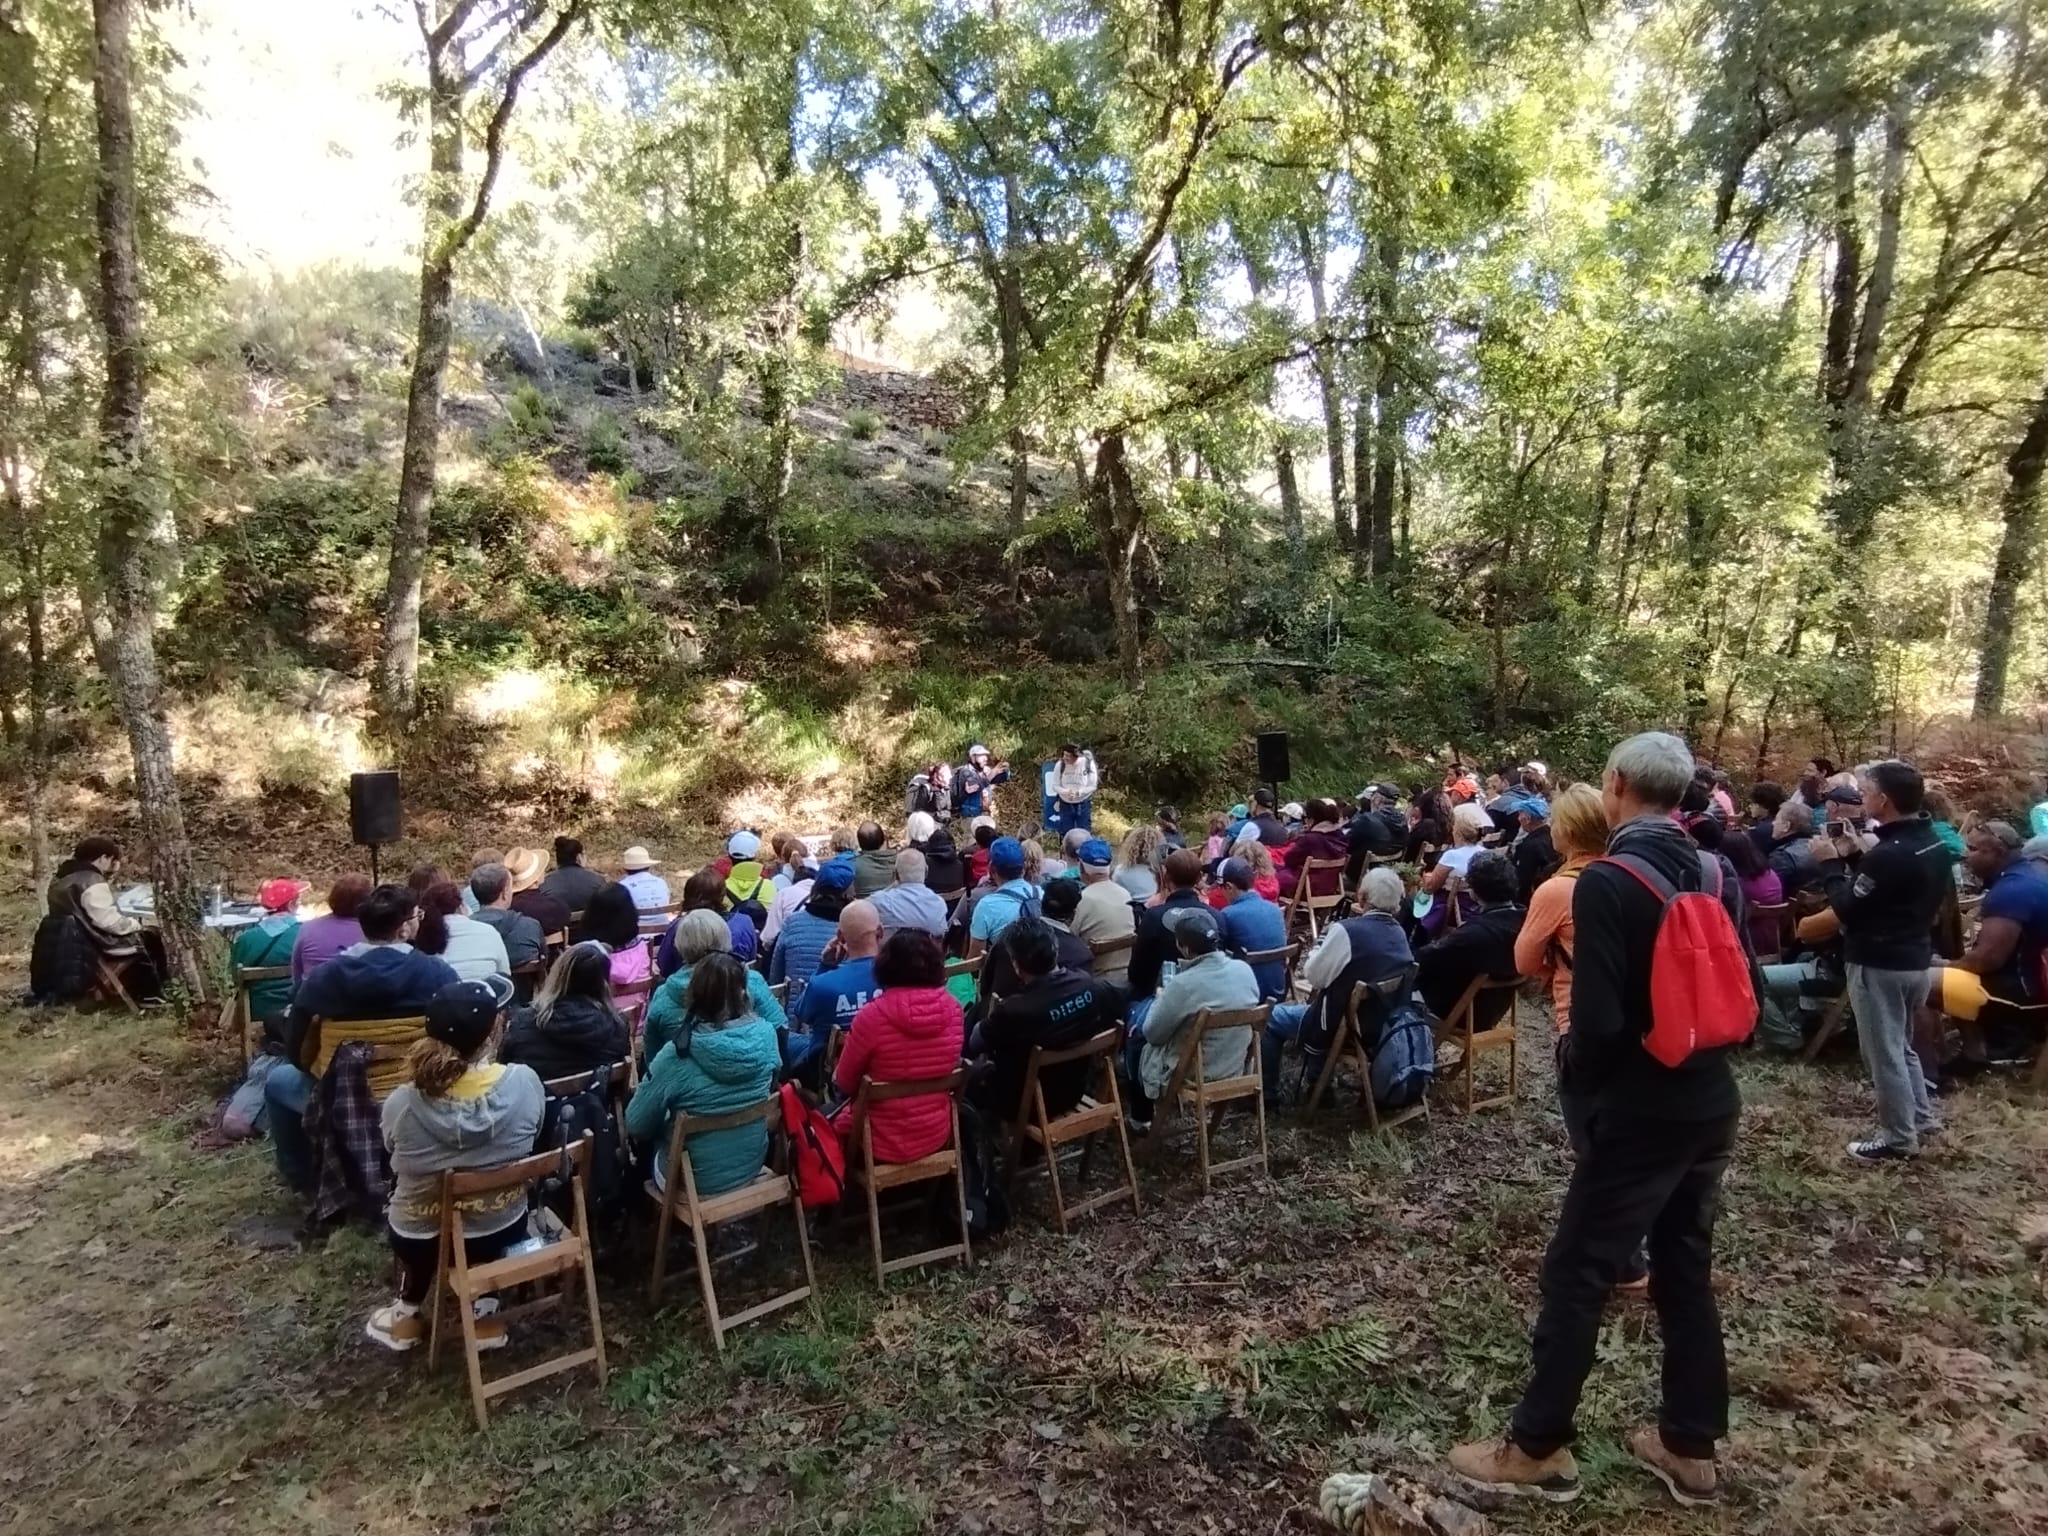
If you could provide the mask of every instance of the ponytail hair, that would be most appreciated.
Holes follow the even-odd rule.
[[[418,1092],[430,1098],[443,1097],[470,1065],[470,1061],[445,1042],[428,1037],[415,1042],[408,1052],[408,1064],[413,1084]]]

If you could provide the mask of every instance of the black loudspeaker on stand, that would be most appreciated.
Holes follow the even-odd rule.
[[[1276,787],[1290,778],[1289,734],[1284,731],[1259,732],[1257,740],[1258,775],[1261,782]]]
[[[402,808],[399,773],[393,770],[354,772],[350,778],[350,825],[352,841],[371,849],[371,876],[373,884],[378,883],[380,846],[400,841],[402,836]]]

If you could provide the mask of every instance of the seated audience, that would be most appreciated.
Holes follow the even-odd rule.
[[[1217,887],[1226,897],[1216,916],[1225,949],[1241,958],[1252,953],[1284,948],[1287,942],[1286,919],[1281,908],[1253,888],[1253,871],[1245,859],[1235,857],[1224,860]],[[1279,1000],[1283,992],[1286,966],[1280,960],[1264,961],[1254,967],[1262,1000]]]
[[[972,847],[969,852],[966,866],[971,888],[981,885],[988,876],[988,850],[1001,833],[992,817],[978,816],[971,822]]]
[[[1286,821],[1276,812],[1277,797],[1273,787],[1260,784],[1254,791],[1250,804],[1249,824],[1257,828],[1260,841],[1270,850],[1285,848],[1292,836]]]
[[[634,893],[620,881],[603,886],[589,901],[580,929],[580,939],[602,943],[611,955],[610,968],[611,980],[614,987],[646,979],[652,975],[652,961],[641,933],[641,911]]]
[[[1204,906],[1199,887],[1203,877],[1199,856],[1185,848],[1167,856],[1164,867],[1166,891],[1158,904],[1147,908],[1135,927],[1135,941],[1130,954],[1128,978],[1134,1026],[1142,1022],[1142,1010],[1149,1006],[1160,985],[1163,970],[1176,956],[1176,943],[1167,922],[1178,909]]]
[[[1076,859],[1082,885],[1081,897],[1071,925],[1076,936],[1094,946],[1134,934],[1136,922],[1127,891],[1112,878],[1112,855],[1107,841],[1092,837],[1077,850]],[[1105,979],[1122,982],[1127,976],[1131,953],[1129,948],[1092,958],[1091,970]]]
[[[573,908],[560,896],[543,886],[545,863],[538,851],[515,847],[507,852],[505,860],[511,887],[510,909],[533,920],[547,937],[567,933],[572,925],[572,913],[581,913],[607,882],[596,876],[594,886],[578,880],[576,886],[588,892]],[[581,870],[587,876],[593,872]]]
[[[983,986],[991,1004],[974,1031],[967,1052],[972,1061],[968,1098],[1000,1124],[1015,1123],[1033,1048],[1055,1051],[1078,1045],[1120,1025],[1125,1001],[1120,987],[1065,962],[1060,952],[1064,938],[1049,919],[1025,917],[1008,928],[990,956],[989,971],[1000,963],[1008,980],[998,996]],[[1094,1063],[1081,1061],[1049,1069],[1038,1078],[1049,1119],[1070,1112],[1094,1086]]]
[[[836,935],[839,919],[851,896],[854,862],[851,856],[840,852],[820,865],[805,901],[790,913],[772,950],[768,973],[770,983],[788,983],[788,1008],[793,1009],[800,1003],[805,986],[818,968],[824,951]]]
[[[425,1038],[411,1047],[410,1080],[397,1087],[383,1105],[380,1124],[394,1179],[387,1214],[390,1241],[401,1276],[398,1297],[370,1317],[366,1330],[370,1339],[394,1351],[409,1351],[428,1337],[428,1319],[420,1314],[438,1274],[443,1173],[486,1168],[521,1159],[533,1151],[546,1105],[541,1079],[529,1067],[496,1063],[492,1050],[501,1038],[511,994],[509,981],[456,982],[436,992],[425,1008]],[[458,1217],[468,1263],[476,1266],[497,1259],[527,1235],[527,1190],[516,1187],[462,1200]],[[506,1342],[505,1324],[494,1314],[473,1320],[480,1348],[497,1348]]]
[[[970,923],[967,953],[969,959],[984,952],[1008,925],[1024,915],[1037,913],[1040,889],[1026,877],[1026,849],[1017,839],[1005,837],[997,839],[989,846],[989,870],[995,886],[976,901]]]
[[[315,1177],[314,1150],[303,1129],[303,1115],[315,1081],[311,1074],[318,1038],[325,1030],[348,1021],[398,1019],[423,1015],[434,996],[459,980],[446,962],[418,951],[412,944],[421,916],[410,887],[387,884],[370,891],[356,913],[364,940],[357,946],[311,971],[295,990],[283,1031],[283,1059],[265,1079],[264,1094],[280,1174],[292,1189],[310,1193]]]
[[[652,992],[642,1018],[643,1056],[650,1061],[662,1046],[690,1028],[687,1010],[688,989],[693,968],[709,954],[730,954],[730,930],[716,913],[702,909],[682,914],[675,931],[675,951],[679,966]],[[750,1011],[779,1030],[786,1024],[785,1010],[772,993],[769,981],[758,971],[747,968],[745,983]]]
[[[627,848],[621,856],[622,875],[617,883],[630,893],[639,913],[643,914],[642,926],[649,926],[663,921],[659,910],[668,906],[672,900],[666,880],[654,871],[660,862],[642,845],[634,845]]]
[[[413,943],[422,953],[441,957],[461,980],[482,980],[493,975],[509,977],[510,967],[506,946],[495,929],[462,913],[459,890],[445,879],[431,886],[418,897],[422,917]]]
[[[1423,933],[1433,937],[1448,926],[1451,883],[1454,876],[1462,880],[1475,857],[1483,851],[1482,841],[1492,830],[1491,819],[1475,802],[1468,801],[1459,805],[1452,814],[1452,846],[1442,849],[1434,866],[1421,875],[1420,891],[1431,898],[1428,908],[1419,917],[1418,926]],[[1469,894],[1461,905],[1461,916],[1472,910]]]
[[[808,851],[801,838],[788,830],[777,830],[771,836],[772,866],[769,870],[771,887],[778,895],[805,877]]]
[[[1450,813],[1443,801],[1441,791],[1434,787],[1424,786],[1411,791],[1407,822],[1407,832],[1402,851],[1402,861],[1427,870],[1433,868],[1442,848],[1449,840]]]
[[[890,935],[877,957],[873,974],[881,992],[855,1014],[832,1077],[839,1092],[847,1101],[832,1116],[857,1167],[861,1145],[855,1105],[863,1079],[884,1083],[943,1077],[957,1068],[962,1051],[964,1023],[961,1007],[946,988],[941,946],[924,933],[906,930]],[[952,1119],[949,1097],[935,1094],[893,1100],[873,1106],[869,1126],[876,1163],[910,1163],[940,1150],[951,1139]]]
[[[1369,860],[1392,858],[1400,853],[1407,834],[1406,819],[1395,806],[1400,796],[1392,784],[1376,783],[1359,792],[1356,798],[1356,810],[1346,827],[1347,864],[1344,876],[1347,885],[1354,885],[1362,876]]]
[[[2048,865],[2024,856],[2022,835],[2008,822],[1992,819],[1973,829],[1968,841],[1965,863],[1984,888],[1977,932],[1961,958],[1932,969],[1929,1006],[1955,1022],[1963,1040],[1963,1074],[1978,1070],[1988,1061],[2022,1060],[2039,1036],[2039,1028],[2010,1013],[2013,1008],[2034,1006],[2044,1001],[2041,990],[2043,950],[2048,948]],[[1987,1032],[1987,1022],[2001,1027]]]
[[[1269,1104],[1278,1104],[1282,1053],[1287,1042],[1301,1039],[1303,1082],[1312,1085],[1322,1073],[1330,1043],[1359,984],[1386,981],[1403,973],[1414,963],[1409,941],[1396,915],[1407,898],[1401,877],[1389,867],[1370,868],[1362,878],[1362,913],[1331,925],[1303,962],[1300,973],[1312,989],[1308,1004],[1279,1003],[1273,1007],[1261,1039],[1262,1088]]]
[[[1966,841],[1957,824],[1957,815],[1952,798],[1943,790],[1930,785],[1925,792],[1925,805],[1933,830],[1955,860],[1961,861],[1967,852]]]
[[[592,1071],[628,1060],[633,1052],[630,1026],[614,1005],[609,974],[610,956],[601,944],[586,940],[572,946],[556,960],[536,993],[530,1007],[515,1008],[498,1058],[531,1066],[544,1081]]]
[[[951,903],[963,894],[968,884],[967,870],[954,843],[951,832],[944,826],[939,826],[919,845],[926,858],[925,884],[946,902]]]
[[[1135,826],[1127,833],[1120,846],[1112,878],[1134,901],[1149,901],[1159,890],[1159,872],[1167,853],[1157,828],[1152,826]]]
[[[1562,1035],[1569,1027],[1569,1007],[1575,945],[1572,903],[1579,875],[1589,863],[1604,855],[1610,830],[1598,789],[1582,782],[1562,791],[1551,809],[1550,832],[1563,863],[1536,887],[1512,949],[1517,972],[1541,981],[1551,995],[1555,1032]]]
[[[296,908],[305,887],[303,883],[289,878],[275,878],[264,882],[257,893],[265,916],[236,933],[228,955],[235,970],[289,967],[296,949],[300,926]],[[294,982],[287,977],[254,983],[248,990],[248,1005],[253,1018],[281,1018],[289,1006]]]
[[[927,882],[928,865],[925,855],[915,847],[905,847],[894,856],[894,882],[875,893],[873,903],[880,917],[884,935],[899,929],[917,929],[943,940],[947,924],[946,905]]]
[[[470,889],[475,902],[473,913],[475,921],[495,931],[503,944],[510,969],[516,971],[541,961],[545,947],[543,934],[539,924],[531,918],[512,909],[511,877],[503,863],[487,863],[477,867],[471,874]]]
[[[1815,857],[1813,850],[1815,828],[1812,811],[1802,798],[1786,800],[1772,824],[1772,847],[1767,856],[1767,866],[1779,875],[1783,896],[1788,899],[1809,887],[1821,883],[1828,871],[1825,862]]]
[[[904,842],[906,847],[921,848],[926,841],[938,828],[940,824],[936,818],[928,812],[913,811],[906,817]]]
[[[1232,821],[1226,813],[1212,813],[1208,820],[1207,833],[1202,849],[1202,854],[1205,868],[1212,868],[1228,855],[1230,846]]]
[[[1749,838],[1757,845],[1759,852],[1767,856],[1776,846],[1772,825],[1787,799],[1786,791],[1777,783],[1770,781],[1757,781],[1749,791],[1747,812],[1749,823],[1747,831]]]
[[[607,882],[604,876],[583,864],[583,844],[573,837],[557,836],[553,843],[555,868],[535,880],[542,894],[559,905],[564,914],[585,910],[591,899]],[[542,861],[539,853],[526,850],[515,850],[505,856],[508,869],[513,866],[514,853],[524,854],[538,867]],[[525,888],[520,881],[521,870],[513,868],[515,892]]]
[[[1482,850],[1469,864],[1464,882],[1477,904],[1477,912],[1417,952],[1417,989],[1428,1009],[1439,1019],[1446,1019],[1471,983],[1481,977],[1510,981],[1519,975],[1514,944],[1526,914],[1519,902],[1519,885],[1511,860],[1496,850]],[[1491,1027],[1483,1018],[1478,1027]],[[1503,993],[1501,1007],[1510,1000]]]
[[[1750,837],[1730,833],[1721,842],[1721,852],[1733,869],[1744,898],[1752,953],[1765,956],[1780,954],[1784,942],[1780,914],[1775,911],[1757,912],[1759,907],[1779,907],[1785,902],[1780,875],[1768,865],[1765,855]]]
[[[891,883],[894,878],[894,852],[886,847],[886,833],[878,822],[870,820],[860,824],[856,834],[858,846],[855,856],[854,894],[857,899],[867,897]]]
[[[1092,973],[1093,954],[1086,942],[1073,932],[1070,925],[1079,907],[1081,892],[1079,881],[1062,878],[1049,883],[1037,914],[1018,918],[1018,922],[1031,921],[1044,925],[1055,935],[1058,968]],[[987,959],[979,976],[975,1002],[968,1011],[970,1025],[986,1017],[998,998],[1009,995],[1018,986],[1011,955],[999,937],[987,952]],[[1015,922],[1004,929],[1005,935],[1015,926]]]
[[[732,834],[727,841],[726,854],[730,863],[723,876],[724,911],[744,917],[756,931],[764,921],[776,891],[769,873],[758,860],[762,839],[751,829],[743,829]],[[734,953],[743,961],[752,957],[751,945],[743,950],[736,931]],[[685,900],[689,899],[686,885]]]
[[[1186,847],[1186,840],[1181,831],[1179,810],[1171,805],[1161,805],[1156,809],[1155,824],[1160,834],[1163,846],[1169,852]]]
[[[1133,1025],[1125,1046],[1123,1066],[1129,1098],[1127,1117],[1135,1134],[1148,1133],[1157,1102],[1165,1092],[1181,1053],[1181,1037],[1201,1010],[1253,1007],[1259,1003],[1259,984],[1248,964],[1222,951],[1222,933],[1214,913],[1198,903],[1158,908],[1167,921],[1162,927],[1174,944],[1178,967]],[[1197,1067],[1204,1081],[1243,1073],[1252,1033],[1248,1027],[1224,1030],[1207,1038]],[[1185,859],[1199,866],[1198,856],[1184,849],[1168,857],[1169,873],[1175,860]]]
[[[684,884],[681,900],[681,911],[664,931],[655,955],[655,972],[664,977],[673,973],[680,963],[675,948],[675,936],[682,917],[694,911],[708,911],[719,915],[728,927],[731,953],[743,963],[751,962],[757,953],[759,942],[754,922],[747,913],[729,907],[731,897],[729,877],[721,876],[714,865],[706,865],[692,874]]]
[[[110,882],[123,863],[120,846],[111,838],[94,836],[77,843],[72,858],[59,865],[45,894],[50,915],[76,919],[99,953],[124,974],[124,983],[144,999],[158,999],[167,973],[160,934],[119,908]]]
[[[502,865],[505,857],[503,850],[485,847],[473,852],[468,868],[472,879],[477,870],[487,865]],[[465,913],[473,915],[479,906],[470,882],[466,879],[460,883],[460,893]]]
[[[759,941],[764,950],[775,945],[790,915],[801,907],[813,890],[818,866],[814,862],[796,866],[792,882],[778,890],[770,905],[766,922],[762,925]]]
[[[357,919],[361,903],[371,892],[371,884],[366,875],[351,873],[339,877],[330,888],[327,898],[328,913],[303,921],[298,928],[292,953],[292,986],[294,991],[312,971],[364,941],[364,935]]]
[[[1550,822],[1552,807],[1546,798],[1526,793],[1518,802],[1515,816],[1516,832],[1508,851],[1516,870],[1522,901],[1526,904],[1538,887],[1561,863]]]
[[[435,885],[447,881],[438,864],[428,861],[415,865],[408,875],[406,884],[416,897],[421,897]]]
[[[1310,859],[1322,862],[1345,861],[1349,856],[1349,840],[1340,827],[1341,810],[1334,801],[1318,797],[1308,802],[1304,809],[1304,827],[1289,843],[1280,870],[1280,889],[1290,899],[1294,898]],[[1343,871],[1340,866],[1317,871],[1309,882],[1308,896],[1330,896],[1342,889]]]
[[[880,919],[872,902],[856,899],[847,903],[839,914],[832,959],[824,960],[788,1010],[789,1026],[783,1045],[785,1066],[793,1073],[802,1072],[813,1057],[821,1059],[833,1030],[849,1028],[855,1014],[879,991],[874,965],[882,940]]]
[[[748,1108],[771,1094],[782,1062],[776,1028],[752,1009],[747,967],[723,951],[706,954],[691,966],[680,1012],[690,1025],[660,1046],[627,1106],[624,1124],[630,1140],[652,1148],[651,1171],[656,1187],[665,1189],[673,1171],[665,1167],[671,1127],[676,1115],[714,1116]],[[721,1194],[748,1183],[762,1171],[769,1150],[765,1120],[688,1136],[684,1144],[691,1180],[699,1197]]]

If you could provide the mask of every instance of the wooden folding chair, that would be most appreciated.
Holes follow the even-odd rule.
[[[659,984],[659,979],[651,974],[637,980],[614,984],[612,989],[615,1008],[627,1022],[633,1038],[637,1041],[646,1008],[652,993]]]
[[[1475,978],[1435,1031],[1439,1041],[1456,1041],[1463,1051],[1458,1069],[1464,1084],[1462,1114],[1513,1103],[1518,1090],[1518,1047],[1517,1024],[1519,978],[1504,980],[1483,976]],[[1480,1100],[1475,1098],[1478,1057],[1504,1049],[1509,1059],[1507,1092]],[[1488,1028],[1478,1028],[1479,999],[1488,993],[1508,993],[1503,1021],[1499,1016]]]
[[[785,981],[770,986],[769,990],[771,995],[780,1007],[787,1008],[789,989],[789,983]]]
[[[1071,1219],[1128,1198],[1135,1214],[1141,1209],[1115,1065],[1122,1032],[1112,1028],[1079,1045],[1055,1050],[1034,1046],[1029,1058],[1009,1153],[1006,1187],[1013,1185],[1021,1170],[1022,1151],[1027,1141],[1042,1147],[1050,1188],[1055,1223],[1062,1236],[1068,1233]],[[1064,1198],[1058,1164],[1059,1148],[1077,1141],[1083,1144],[1076,1185],[1084,1190],[1097,1135],[1112,1129],[1117,1136],[1126,1177],[1123,1184],[1069,1205]],[[1098,1063],[1099,1075],[1093,1094],[1085,1094],[1075,1108],[1056,1117],[1048,1116],[1041,1080],[1044,1070],[1092,1059]]]
[[[621,1151],[630,1163],[631,1151],[624,1127],[624,1111],[635,1077],[631,1063],[623,1061],[611,1064],[608,1069],[596,1069],[543,1081],[544,1094],[549,1098],[563,1098],[582,1093],[594,1085],[601,1070],[605,1073],[607,1094],[618,1128],[618,1139]]]
[[[722,1353],[725,1333],[801,1302],[814,1302],[815,1285],[806,1219],[789,1157],[780,1159],[787,1171],[777,1173],[766,1165],[749,1183],[708,1198],[699,1194],[686,1144],[688,1136],[764,1122],[770,1142],[770,1163],[775,1162],[774,1148],[783,1131],[780,1096],[772,1094],[752,1106],[719,1115],[700,1116],[678,1113],[673,1120],[663,1166],[668,1180],[664,1189],[650,1177],[643,1187],[660,1209],[649,1297],[651,1305],[660,1299],[673,1224],[679,1219],[690,1228],[702,1298],[716,1349]],[[804,1274],[804,1283],[729,1316],[722,1314],[716,1293],[708,1238],[712,1227],[785,1204],[792,1210]]]
[[[287,966],[235,967],[228,999],[224,1002],[220,1023],[223,1033],[232,1028],[242,1039],[245,1066],[255,1057],[260,1043],[257,1020],[250,1001],[251,989],[261,982],[290,979],[291,967]]]
[[[569,945],[569,931],[564,929],[543,935],[543,958],[546,963],[552,963]],[[572,921],[581,920],[582,913],[572,914]]]
[[[966,892],[964,888],[948,893],[938,893],[949,919],[959,904],[965,897]]]
[[[1162,1104],[1193,1111],[1204,1194],[1210,1193],[1212,1175],[1256,1165],[1263,1176],[1269,1174],[1262,1078],[1258,1055],[1261,1034],[1271,1012],[1271,1004],[1248,1008],[1199,1010],[1184,1030],[1180,1053],[1161,1100]],[[1249,1100],[1256,1124],[1257,1151],[1229,1161],[1212,1163],[1210,1155],[1211,1111],[1215,1110],[1218,1125],[1228,1103]],[[1243,1066],[1237,1075],[1211,1080],[1204,1076],[1202,1065],[1204,1039],[1210,1033],[1249,1026],[1250,1034]]]
[[[1119,955],[1128,956],[1135,944],[1135,932],[1108,939],[1090,942],[1090,948],[1093,959],[1092,969],[1095,974],[1103,974],[1104,970],[1101,962],[1107,958]],[[1128,968],[1128,958],[1124,962],[1124,969]]]
[[[1446,928],[1456,928],[1463,925],[1462,899],[1464,886],[1462,877],[1454,873],[1447,880],[1442,888],[1446,903]]]
[[[1261,966],[1277,963],[1283,967],[1281,987],[1276,995],[1261,999],[1267,1003],[1285,1001],[1291,994],[1295,979],[1295,968],[1304,948],[1303,942],[1297,941],[1276,949],[1248,952],[1241,958],[1256,971]]]
[[[608,1376],[588,1231],[586,1189],[592,1144],[587,1134],[572,1147],[546,1152],[493,1168],[444,1173],[441,1182],[441,1228],[429,1343],[429,1368],[437,1362],[444,1298],[452,1295],[462,1332],[471,1393],[479,1430],[488,1429],[488,1403],[492,1398],[562,1372],[593,1364],[600,1388]],[[561,1286],[551,1294],[501,1311],[496,1316],[508,1322],[554,1305],[566,1308],[570,1280],[580,1275],[591,1331],[590,1346],[539,1362],[492,1382],[482,1372],[474,1309],[477,1299],[519,1286],[558,1278]],[[460,1232],[459,1211],[463,1200],[523,1186],[557,1173],[568,1175],[573,1193],[571,1225],[548,1243],[471,1267]]]
[[[1846,986],[1841,993],[1827,1000],[1820,1012],[1820,1023],[1813,1036],[1806,1044],[1801,1053],[1802,1060],[1809,1064],[1815,1061],[1825,1048],[1849,1021],[1851,1004]]]
[[[953,959],[946,961],[944,974],[947,980],[963,975],[978,979],[986,959],[986,952],[971,958]]]
[[[1755,957],[1759,964],[1778,963],[1789,945],[1793,923],[1791,905],[1785,902],[1756,904],[1750,911],[1752,933],[1762,925],[1754,920],[1769,919],[1776,938],[1775,948],[1769,954],[1759,951]]]
[[[848,1169],[848,1177],[865,1189],[878,1288],[886,1289],[886,1277],[891,1273],[957,1257],[970,1268],[972,1260],[960,1149],[959,1097],[967,1075],[963,1067],[943,1077],[886,1082],[863,1077],[851,1111],[861,1153],[858,1164]],[[949,1174],[955,1182],[959,1218],[959,1241],[894,1259],[885,1259],[881,1234],[879,1195],[886,1190],[942,1178]],[[947,1144],[928,1156],[903,1164],[877,1163],[874,1157],[870,1111],[874,1105],[923,1095],[946,1095],[952,1124]]]
[[[1381,1117],[1372,1091],[1371,1056],[1365,1049],[1361,1012],[1369,1007],[1387,1011],[1398,1005],[1413,989],[1417,969],[1412,964],[1390,978],[1356,983],[1333,1038],[1322,1070],[1304,1109],[1306,1116],[1315,1114],[1326,1090],[1333,1085],[1339,1063],[1348,1061],[1357,1071],[1369,1128],[1376,1133],[1428,1115],[1427,1096],[1415,1104]]]
[[[94,950],[94,990],[100,1001],[107,1006],[120,1006],[133,1014],[140,1014],[142,1010],[126,986],[122,973],[122,966],[135,957],[131,955],[113,956]]]
[[[407,1018],[372,1020],[326,1020],[315,1017],[313,1025],[311,1076],[323,1077],[337,1047],[349,1041],[361,1041],[373,1047],[372,1061],[366,1077],[373,1101],[381,1104],[409,1075],[407,1064],[410,1047],[425,1036],[424,1016]]]
[[[1291,936],[1305,919],[1307,941],[1313,945],[1319,934],[1319,917],[1334,912],[1344,899],[1342,873],[1349,860],[1344,858],[1321,860],[1311,858],[1305,861],[1285,914],[1286,930]],[[1327,895],[1312,894],[1316,873],[1337,871],[1335,886]]]

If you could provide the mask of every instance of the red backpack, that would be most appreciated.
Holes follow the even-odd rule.
[[[1643,1045],[1665,1067],[1677,1067],[1695,1052],[1741,1043],[1753,1033],[1758,1012],[1749,962],[1722,899],[1722,872],[1716,855],[1700,852],[1703,889],[1681,891],[1646,861],[1624,852],[1600,861],[1622,868],[1658,898],[1663,908],[1652,948],[1650,987],[1652,1020]]]
[[[784,1125],[791,1149],[792,1167],[800,1200],[807,1209],[836,1205],[845,1191],[845,1151],[837,1131],[823,1111],[807,1101],[794,1083],[784,1083],[779,1090]]]

